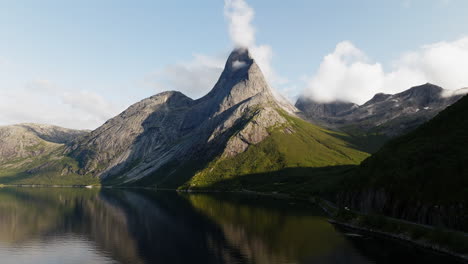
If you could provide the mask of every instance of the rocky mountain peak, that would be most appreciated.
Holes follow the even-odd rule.
[[[434,84],[427,83],[422,85],[412,87],[402,92],[395,94],[388,94],[378,93],[370,100],[362,105],[353,107],[348,111],[344,111],[336,112],[336,106],[322,105],[302,99],[298,100],[296,105],[302,112],[302,114],[307,120],[318,123],[329,128],[341,130],[350,133],[379,133],[390,137],[410,131],[433,117],[438,113],[461,98],[465,94],[463,89],[455,90],[446,90]]]
[[[444,89],[439,86],[430,83],[426,83],[421,85],[412,87],[406,91],[410,91],[422,93],[439,92],[443,91]]]
[[[247,48],[238,48],[233,50],[227,61],[224,69],[219,79],[212,90],[205,96],[199,99],[197,103],[201,105],[210,105],[211,112],[220,113],[244,101],[254,97],[261,97],[261,101],[267,102],[269,101],[274,102],[275,100],[268,84],[262,72],[250,53]]]
[[[413,87],[403,92],[396,94],[395,97],[400,98],[406,100],[410,100],[414,102],[418,106],[423,107],[433,102],[441,99],[442,93],[444,89],[436,85],[431,84],[427,83],[422,85]]]
[[[178,91],[165,91],[167,92],[162,92],[149,98],[151,100],[157,101],[160,103],[164,103],[168,106],[182,106],[187,104],[194,100],[188,97],[184,94]]]
[[[234,72],[241,68],[248,67],[254,63],[254,60],[251,54],[247,48],[238,48],[233,50],[227,60],[225,67],[228,70]]]
[[[58,175],[81,175],[98,177],[104,182],[111,184],[144,184],[155,183],[173,188],[194,179],[190,184],[195,184],[205,177],[221,179],[226,176],[222,164],[236,158],[235,164],[236,175],[258,171],[279,170],[289,167],[311,164],[309,157],[319,153],[333,157],[333,161],[322,164],[353,164],[362,157],[362,153],[351,150],[359,159],[340,154],[348,151],[341,139],[335,138],[315,126],[311,126],[290,114],[295,108],[275,97],[262,72],[253,57],[247,49],[236,49],[230,54],[220,78],[208,94],[197,100],[193,100],[179,92],[172,91],[160,93],[136,103],[95,130],[54,151],[58,157],[63,156],[67,159],[63,162],[55,160],[39,166],[32,164],[26,170],[50,174],[52,170]],[[263,153],[262,142],[268,138],[265,168],[257,166],[255,155],[248,159],[251,164],[243,165],[248,151]],[[288,142],[302,146],[308,158],[295,160],[298,154],[284,145]],[[286,164],[276,158],[285,156],[294,158]],[[320,137],[320,142],[313,137]]]

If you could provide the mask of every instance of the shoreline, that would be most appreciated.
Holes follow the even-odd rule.
[[[350,221],[341,221],[334,217],[339,209],[332,203],[326,200],[318,198],[315,198],[315,203],[326,212],[329,216],[328,222],[335,225],[359,231],[382,236],[390,239],[394,239],[410,243],[414,245],[459,259],[460,261],[468,263],[468,254],[457,253],[456,251],[452,250],[448,247],[435,242],[431,242],[423,239],[417,240],[408,235],[409,228],[403,228],[403,232],[391,232],[376,228],[360,225],[350,223]],[[406,226],[411,225],[417,226],[425,229],[430,232],[435,232],[435,227],[431,226],[427,226],[412,222],[380,215],[386,221],[397,221]],[[446,229],[445,232],[455,232],[458,234],[462,234],[468,238],[468,234],[459,231]],[[366,214],[360,214],[363,216],[371,216]],[[353,213],[351,210],[347,212]]]
[[[33,184],[22,184],[10,185],[0,184],[0,188],[10,187],[27,188],[83,188],[90,189],[94,188],[105,189],[140,189],[162,191],[172,191],[180,193],[231,193],[247,195],[256,195],[273,197],[277,199],[290,200],[305,201],[316,205],[323,210],[328,217],[328,221],[330,224],[385,237],[389,239],[395,239],[409,243],[414,245],[459,259],[461,261],[468,263],[468,254],[464,254],[458,253],[448,248],[435,243],[424,240],[417,240],[404,233],[389,232],[369,227],[354,224],[344,221],[340,221],[334,216],[339,209],[332,203],[326,200],[316,197],[303,198],[295,197],[285,193],[271,192],[258,192],[245,189],[236,191],[208,190],[198,190],[176,189],[149,187],[135,187],[96,185],[55,185]],[[402,220],[404,223],[421,226],[417,223],[409,222]],[[423,227],[428,230],[435,227],[429,226],[431,227]],[[389,220],[390,218],[383,215],[384,219]],[[395,221],[395,220],[399,221],[400,219],[391,219]]]
[[[339,209],[332,203],[319,197],[313,197],[305,198],[295,197],[285,193],[269,192],[263,192],[251,191],[245,189],[241,191],[227,191],[205,190],[176,190],[177,192],[196,193],[230,193],[245,194],[267,196],[273,197],[277,199],[281,199],[302,201],[306,201],[314,204],[323,210],[328,217],[328,222],[331,224],[348,228],[355,230],[385,237],[388,239],[394,239],[406,242],[425,249],[434,251],[438,253],[453,257],[463,262],[468,263],[468,254],[464,254],[458,253],[448,248],[435,243],[423,240],[418,240],[414,239],[409,236],[402,233],[396,233],[379,230],[368,227],[355,225],[350,223],[340,221],[333,217],[335,213],[332,211],[338,211]],[[400,219],[396,219],[384,216],[381,216],[388,220],[399,221],[408,225],[415,225],[425,229],[431,232],[434,232],[434,226],[426,226]],[[459,231],[451,230],[446,231],[460,233]]]
[[[342,222],[332,219],[328,219],[329,222],[334,225],[340,226],[359,231],[364,232],[380,235],[389,238],[399,240],[413,244],[417,246],[450,256],[454,257],[464,262],[468,262],[468,255],[457,253],[451,250],[423,240],[416,240],[406,235],[387,232],[366,227],[356,225],[344,222]]]

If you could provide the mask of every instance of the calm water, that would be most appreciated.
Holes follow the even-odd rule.
[[[121,263],[296,263],[456,263],[453,259],[418,249],[403,243],[365,236],[357,237],[344,230],[340,231],[327,222],[321,211],[311,205],[251,196],[230,195],[216,196],[201,194],[178,194],[174,192],[158,192],[139,190],[109,190],[25,188],[2,188],[0,192],[0,264],[16,264]]]

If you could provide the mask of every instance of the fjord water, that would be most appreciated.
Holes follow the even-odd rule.
[[[178,194],[180,193],[130,189],[119,189],[35,188],[0,188],[0,263],[51,264],[86,263],[90,264],[117,263],[302,263],[457,263],[448,257],[425,251],[404,243],[354,234],[350,231],[340,230],[329,224],[321,211],[309,204],[256,196],[238,195]]]

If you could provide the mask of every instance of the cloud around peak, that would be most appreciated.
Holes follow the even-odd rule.
[[[224,13],[229,23],[228,28],[230,37],[236,47],[247,48],[253,46],[255,43],[255,30],[252,24],[253,19],[255,14],[253,9],[243,0],[225,0],[224,9]]]
[[[446,89],[457,89],[468,86],[468,76],[465,71],[468,67],[468,36],[451,42],[441,42],[425,45],[414,51],[404,53],[393,63],[390,71],[385,71],[381,63],[371,61],[364,52],[348,41],[344,41],[337,44],[334,51],[323,58],[318,70],[312,77],[306,78],[306,87],[302,94],[318,101],[327,102],[338,100],[343,101],[349,101],[360,104],[370,99],[377,93],[397,93],[417,85],[428,82],[439,85]]]
[[[263,73],[266,79],[276,94],[283,92],[288,88],[284,86],[290,81],[279,75],[274,69],[272,65],[273,55],[273,50],[270,45],[262,44],[258,44],[256,40],[256,30],[252,23],[255,16],[255,10],[244,0],[224,0],[224,11],[225,17],[228,23],[228,31],[235,48],[248,48],[253,57]]]

